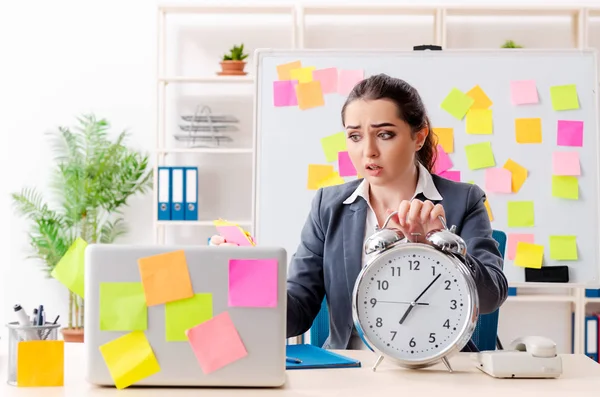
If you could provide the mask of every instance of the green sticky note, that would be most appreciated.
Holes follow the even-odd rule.
[[[213,301],[211,293],[196,293],[193,297],[165,303],[165,310],[166,341],[188,341],[185,331],[212,318],[213,316]]]
[[[577,177],[573,176],[562,176],[552,175],[552,195],[555,197],[569,199],[578,200],[578,181]]]
[[[122,331],[147,330],[147,308],[143,286],[141,282],[104,282],[100,284],[100,329],[104,331]]]
[[[475,100],[461,91],[456,88],[453,88],[443,101],[441,104],[441,108],[445,110],[454,117],[459,120],[462,120],[475,101]]]
[[[84,299],[84,254],[87,246],[87,242],[80,238],[77,238],[69,248],[65,254],[60,260],[52,271],[51,276],[63,284],[72,292]]]
[[[561,260],[577,260],[578,258],[576,236],[570,235],[555,235],[550,237],[550,255],[552,259]]]
[[[579,109],[579,104],[577,92],[576,85],[572,84],[570,85],[552,86],[550,90],[552,105],[554,110],[566,110]]]
[[[327,162],[337,161],[339,152],[347,150],[346,136],[346,132],[341,132],[334,134],[330,135],[321,139],[321,143]]]
[[[465,146],[465,151],[467,158],[469,168],[472,170],[491,167],[495,167],[495,161],[493,153],[491,146],[491,142],[480,142],[482,143],[471,144]]]
[[[507,205],[508,219],[508,227],[534,227],[534,205],[533,201],[508,201]]]

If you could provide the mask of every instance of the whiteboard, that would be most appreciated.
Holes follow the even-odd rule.
[[[596,52],[589,50],[501,50],[392,51],[310,50],[287,51],[259,50],[255,62],[256,74],[255,128],[256,136],[255,174],[254,233],[259,244],[283,246],[290,257],[296,250],[315,190],[307,190],[307,164],[334,164],[337,170],[337,162],[327,163],[320,142],[322,138],[344,130],[339,112],[347,96],[339,93],[325,93],[323,106],[302,110],[297,106],[274,106],[274,81],[278,79],[277,66],[300,60],[303,67],[313,66],[317,69],[363,70],[365,77],[381,73],[404,79],[420,92],[434,128],[452,128],[454,133],[454,153],[449,153],[454,169],[461,172],[461,181],[475,183],[486,191],[493,219],[492,227],[510,234],[533,234],[533,244],[543,245],[543,266],[568,265],[571,284],[599,285],[598,236],[598,109]],[[486,186],[486,169],[470,170],[464,146],[490,141],[496,167],[501,169],[509,158],[527,169],[527,179],[518,192],[500,193],[489,191]],[[491,135],[466,134],[466,118],[458,120],[440,106],[454,87],[465,93],[476,85],[480,86],[492,101],[493,131]],[[579,199],[552,197],[553,152],[578,152],[582,175],[577,176]],[[557,146],[558,120],[574,120],[584,122],[583,147]],[[542,142],[533,144],[516,143],[515,122],[516,118],[541,118]],[[574,110],[554,110],[551,102],[550,87],[575,84],[580,108]],[[525,227],[508,227],[508,209],[510,201],[534,202],[534,225]],[[516,105],[511,104],[511,81],[534,80],[539,99],[538,104]],[[550,236],[576,236],[577,260],[553,260],[550,251]],[[504,270],[511,286],[525,282],[525,270],[508,257],[508,246]],[[345,181],[357,178],[346,176]]]

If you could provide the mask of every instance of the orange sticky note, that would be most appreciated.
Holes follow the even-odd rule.
[[[470,97],[474,100],[473,106],[472,104],[471,109],[488,109],[493,103],[487,95],[479,85],[476,85],[470,90],[465,94]]]
[[[63,386],[64,382],[64,341],[60,340],[41,340],[37,341],[22,341],[17,343],[17,387],[38,387]]]
[[[291,76],[290,74],[291,70],[297,69],[302,67],[301,62],[300,60],[284,64],[278,65],[277,68],[278,79],[281,80],[291,80]]]
[[[515,125],[516,139],[517,143],[525,144],[530,143],[542,143],[542,127],[540,118],[516,118],[515,121]]]
[[[303,83],[298,83],[296,87],[296,91],[298,99],[298,105],[301,110],[304,110],[321,106],[324,106],[324,98],[322,90],[320,81],[313,81],[309,82]]]
[[[512,176],[511,177],[511,184],[512,192],[517,193],[524,183],[528,176],[528,172],[526,168],[517,163],[511,159],[508,159],[503,167],[511,172]]]
[[[321,187],[321,183],[331,177],[334,172],[334,165],[309,164],[308,169],[308,176],[307,189],[312,190],[316,190]]]
[[[492,222],[494,219],[493,215],[489,202],[490,201],[486,199],[485,201],[484,199],[484,204],[486,208],[490,222]]]
[[[184,251],[180,250],[138,259],[138,264],[140,275],[144,290],[147,306],[152,306],[187,298],[194,296]]]
[[[433,128],[434,133],[438,136],[438,142],[442,147],[446,153],[454,153],[454,141],[453,128]]]
[[[521,267],[532,268],[540,269],[542,266],[544,250],[544,246],[542,245],[534,244],[520,241],[517,242],[516,253],[514,264]]]

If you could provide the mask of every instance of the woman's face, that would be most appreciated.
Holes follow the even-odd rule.
[[[344,121],[347,135],[347,146],[350,159],[360,175],[364,176],[370,184],[379,185],[386,185],[401,179],[404,174],[414,166],[416,152],[422,145],[427,135],[427,128],[416,134],[412,134],[410,126],[398,117],[398,107],[390,100],[380,99],[378,100],[356,100],[350,103],[346,108]]]

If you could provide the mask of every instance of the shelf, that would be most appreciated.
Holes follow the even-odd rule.
[[[600,297],[586,297],[585,299],[585,303],[600,303]]]
[[[541,6],[530,4],[531,5],[499,4],[490,5],[478,4],[472,4],[474,5],[454,6],[444,7],[448,16],[530,16],[534,17],[555,16],[567,16],[577,14],[582,8],[575,6],[547,5]]]
[[[432,6],[414,5],[407,4],[398,6],[382,4],[369,4],[357,5],[335,4],[316,4],[302,7],[304,15],[371,15],[369,16],[379,15],[435,15],[437,8]]]
[[[249,6],[243,3],[231,3],[223,2],[219,5],[202,5],[198,6],[176,5],[169,5],[159,6],[158,9],[164,13],[171,14],[196,14],[200,13],[221,14],[291,14],[295,11],[293,6],[286,6],[260,5]]]
[[[519,283],[510,283],[508,287],[517,288],[531,288],[533,289],[537,288],[558,289],[562,288],[571,289],[575,289],[587,287],[590,288],[586,284],[578,283],[555,283],[533,282],[521,282]]]
[[[166,226],[214,226],[213,221],[203,220],[205,221],[158,221],[156,224]],[[252,221],[244,221],[234,220],[228,222],[232,223],[245,226],[252,225]]]
[[[507,298],[507,302],[561,302],[572,303],[576,301],[576,299],[574,296],[562,295],[519,295],[515,296],[510,296]]]
[[[253,148],[221,148],[217,149],[213,148],[190,148],[186,149],[182,148],[180,149],[159,149],[155,152],[162,154],[249,154],[253,153]]]
[[[249,84],[254,82],[254,77],[246,75],[247,76],[217,76],[195,77],[176,76],[170,77],[162,77],[158,79],[160,83],[161,82],[169,84],[170,83],[184,83],[207,84]]]

